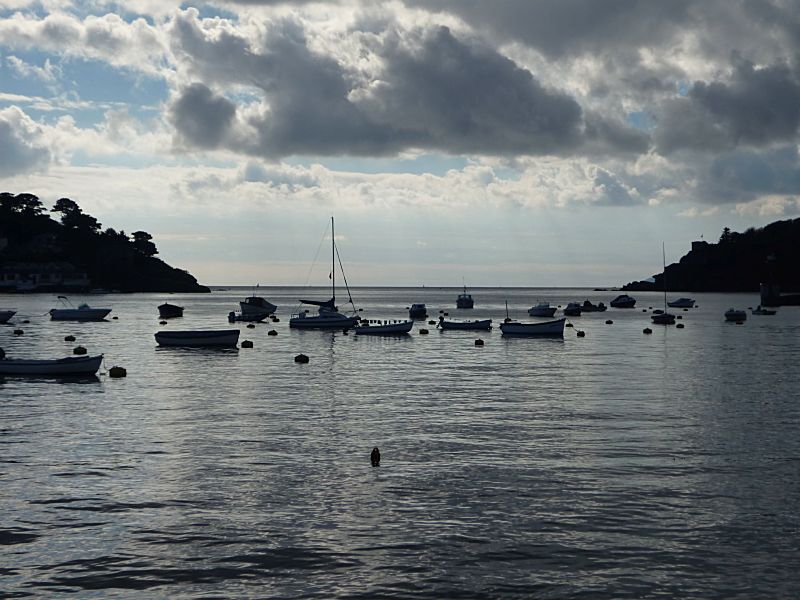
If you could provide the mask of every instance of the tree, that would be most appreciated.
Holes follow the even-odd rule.
[[[732,235],[731,231],[729,227],[725,227],[720,237],[719,242],[720,243],[725,243],[731,241],[732,237]]]
[[[22,193],[15,195],[5,192],[0,195],[0,208],[3,212],[19,214],[26,217],[38,216],[42,214],[44,208],[38,197],[32,194],[26,193]]]
[[[159,253],[155,245],[151,240],[153,239],[151,235],[144,231],[137,231],[132,234],[132,244],[137,250],[146,256],[152,256]]]
[[[93,217],[84,213],[76,203],[68,198],[60,198],[55,204],[51,212],[58,212],[62,213],[61,222],[67,228],[95,233],[100,230],[101,224]]]

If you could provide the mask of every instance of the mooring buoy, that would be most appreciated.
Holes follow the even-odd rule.
[[[371,466],[376,467],[380,465],[381,456],[378,447],[373,447],[370,456]]]
[[[87,354],[87,350],[86,348],[81,346],[78,346],[73,349],[73,354],[78,355],[83,355]]]
[[[114,366],[109,369],[109,376],[113,378],[122,378],[127,376],[127,372],[125,368],[117,366]]]
[[[308,356],[303,354],[299,354],[294,357],[294,361],[297,363],[302,363],[304,364],[309,362],[309,358]]]

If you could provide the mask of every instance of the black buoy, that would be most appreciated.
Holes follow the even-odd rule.
[[[681,329],[685,327],[683,323],[678,323],[676,326],[676,328],[680,328]]]
[[[642,312],[647,312],[647,309],[642,309]]]
[[[30,322],[30,321],[26,319],[27,320],[23,320],[22,323],[25,324],[29,324]]]
[[[118,317],[117,316],[113,316],[112,319],[114,320],[118,320]]]
[[[280,319],[276,317],[274,317],[271,319],[273,323],[277,323],[280,322]]]
[[[251,329],[255,328],[255,324],[251,323],[248,323],[246,327]]]
[[[643,329],[643,333],[646,334],[652,334],[652,329],[651,329],[648,327],[647,327]]]
[[[121,378],[126,377],[127,373],[126,369],[118,366],[114,366],[109,369],[109,376],[113,378]]]
[[[241,347],[244,348],[253,348],[253,342],[249,340],[244,340],[243,342],[242,340]]]
[[[605,321],[605,324],[609,325],[613,324],[613,320],[609,319]]]
[[[277,336],[278,334],[278,333],[275,329],[268,331],[268,334],[266,335],[273,336]]]
[[[574,327],[572,323],[566,323],[565,327],[571,328]]]
[[[448,312],[444,312],[443,315],[445,316],[449,316],[449,313]]]
[[[67,335],[66,337],[65,335],[64,341],[70,342],[74,342],[76,340],[75,336],[71,335]]]
[[[159,324],[162,325],[162,326],[167,324],[167,321],[166,320],[163,320],[159,321]]]
[[[577,331],[577,337],[585,337],[585,332],[581,330]]]
[[[682,315],[677,315],[676,318],[680,320],[681,318],[682,320]]]
[[[294,357],[294,361],[297,363],[302,363],[304,364],[309,362],[309,358],[308,356],[303,354],[299,354]]]
[[[87,354],[87,350],[86,348],[81,346],[78,346],[73,349],[73,354],[78,355],[83,355]]]
[[[484,341],[481,339],[476,339],[474,343],[475,346],[484,346]]]
[[[4,359],[6,355],[5,351],[1,348],[0,349],[0,360],[2,360]]]
[[[24,331],[21,329],[15,329],[13,332],[13,334],[18,336],[24,334]]]
[[[419,330],[419,334],[424,335],[428,334],[429,333],[428,329],[423,328]]]
[[[374,468],[380,465],[381,456],[378,447],[374,447],[371,452],[370,457],[371,464]]]
[[[429,320],[428,323],[428,325],[436,325],[436,321],[433,320]]]

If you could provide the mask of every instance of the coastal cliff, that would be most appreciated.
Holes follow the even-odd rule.
[[[673,291],[715,292],[757,292],[761,283],[779,284],[784,291],[800,291],[800,218],[774,222],[762,228],[751,228],[742,233],[732,232],[726,227],[717,244],[701,241],[692,243],[692,250],[677,262],[666,266],[666,290]],[[627,291],[659,291],[664,289],[664,274],[658,273],[649,280],[630,282],[621,288]]]
[[[126,292],[208,292],[209,288],[199,284],[195,278],[186,271],[172,267],[155,256],[158,252],[151,235],[143,231],[137,231],[130,235],[112,228],[101,229],[101,224],[93,217],[83,212],[75,202],[67,198],[60,198],[49,212],[60,215],[60,221],[53,220],[37,196],[30,194],[13,194],[5,192],[0,194],[0,291],[17,292],[81,292],[96,288]]]

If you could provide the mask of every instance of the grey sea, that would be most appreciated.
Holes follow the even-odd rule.
[[[784,307],[774,316],[749,316],[742,325],[724,322],[724,310],[757,305],[757,295],[697,294],[698,308],[678,312],[685,328],[650,325],[650,308],[664,306],[661,293],[636,293],[637,308],[573,317],[563,339],[504,338],[496,326],[491,332],[441,331],[421,321],[405,338],[380,338],[288,329],[288,318],[300,297],[326,299],[325,289],[261,288],[259,293],[278,305],[280,322],[238,327],[254,347],[230,350],[158,349],[152,335],[159,329],[229,328],[226,316],[251,289],[216,290],[208,295],[110,294],[71,299],[111,308],[118,319],[95,323],[52,322],[45,314],[57,301],[53,295],[0,296],[0,308],[15,308],[19,314],[0,330],[0,344],[10,357],[56,358],[70,355],[77,344],[106,357],[98,377],[82,381],[6,378],[0,384],[0,597],[164,598],[797,598],[800,588],[800,307]],[[411,302],[426,302],[431,316],[505,318],[527,318],[526,309],[537,302],[610,301],[616,292],[569,289],[473,289],[474,310],[455,310],[456,289],[360,288],[352,293],[365,318],[403,318]],[[186,306],[185,317],[159,326],[156,306],[165,301]],[[127,378],[111,379],[105,372],[115,364],[127,368]],[[382,464],[372,468],[369,458],[373,446],[381,448]],[[301,352],[310,357],[308,365],[292,361]]]

